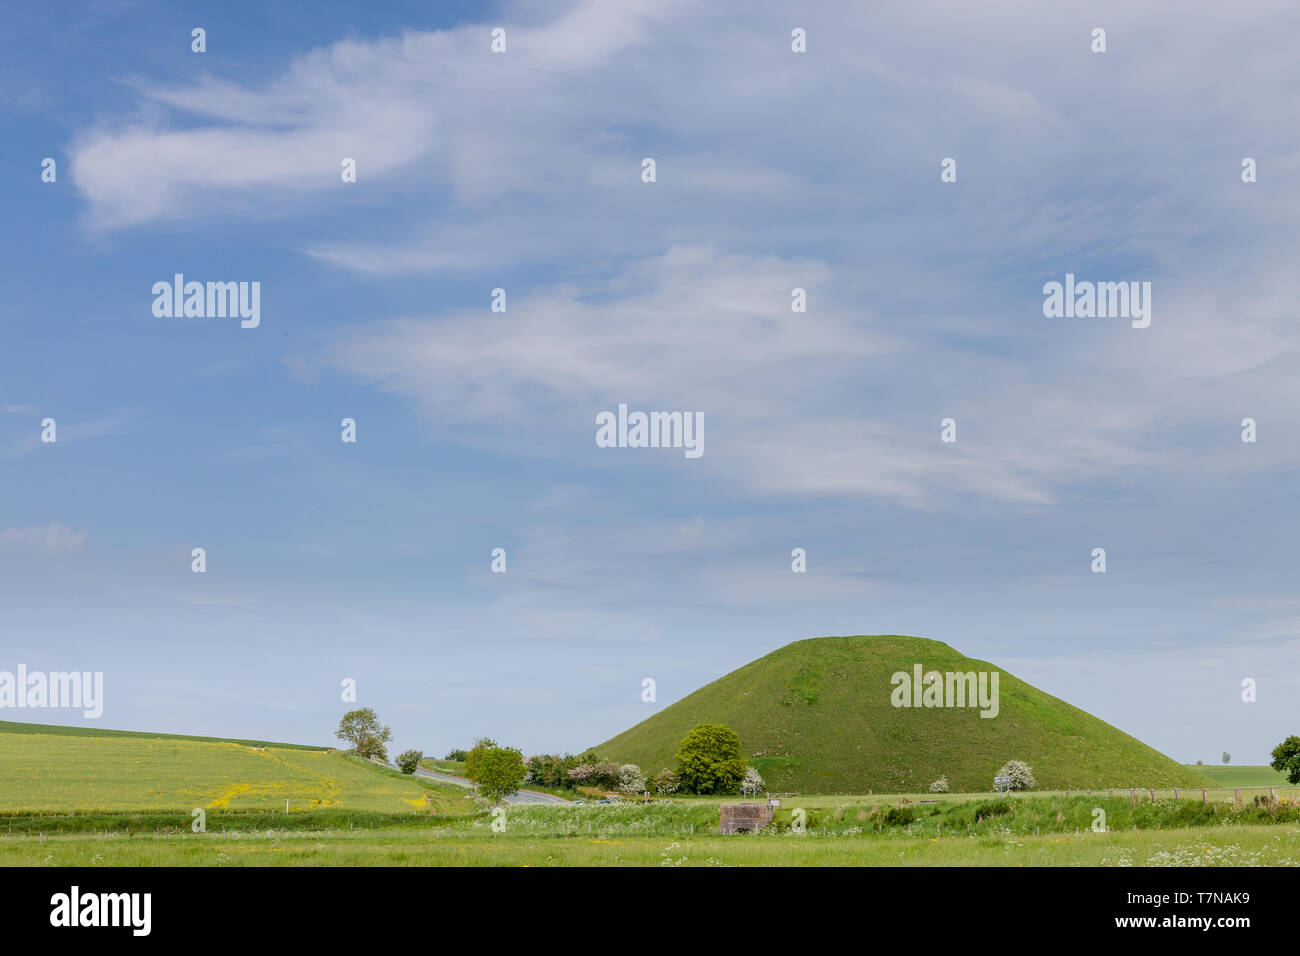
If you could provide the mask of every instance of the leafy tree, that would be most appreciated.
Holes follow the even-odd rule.
[[[487,737],[474,738],[471,748],[467,753],[464,760],[464,775],[473,782],[476,767],[484,754],[489,750],[497,748],[498,744],[491,738]]]
[[[520,750],[495,746],[482,746],[477,742],[466,763],[466,775],[478,788],[479,792],[493,804],[498,804],[505,797],[517,792],[528,772]]]
[[[1272,760],[1270,765],[1273,769],[1288,775],[1288,781],[1292,784],[1300,783],[1300,736],[1290,735],[1271,752]]]
[[[396,760],[399,769],[405,774],[414,774],[423,756],[423,752],[418,750],[408,749],[400,754]]]
[[[530,779],[544,786],[559,788],[572,788],[577,784],[570,772],[583,764],[596,762],[595,755],[589,751],[587,755],[579,756],[568,754],[561,755],[547,754],[533,755],[527,759],[526,765],[531,775]]]
[[[525,764],[528,774],[528,780],[546,786],[556,786],[561,784],[551,782],[562,758],[555,755],[543,755],[532,755],[525,760]]]
[[[755,795],[766,786],[763,780],[756,768],[751,766],[746,768],[741,786],[742,792],[748,795]]]
[[[942,776],[929,785],[929,792],[934,793],[948,793],[950,786],[946,776]]]
[[[738,790],[744,777],[745,766],[741,756],[741,741],[735,731],[723,724],[701,724],[691,730],[683,740],[676,755],[678,763],[677,774],[683,789],[699,794],[733,793]]]
[[[370,708],[363,708],[348,712],[341,719],[336,736],[351,743],[355,752],[362,757],[378,756],[382,760],[387,760],[386,744],[391,740],[391,729],[381,725],[374,710]]]
[[[1222,762],[1226,765],[1230,763],[1231,757],[1230,753],[1226,751],[1222,753]]]
[[[448,752],[444,759],[448,761],[463,762],[467,756],[467,751],[460,749],[455,749]]]
[[[1017,760],[1010,760],[998,772],[997,776],[1005,776],[1010,778],[1010,789],[1018,791],[1036,789],[1036,782],[1030,767],[1027,763]]]
[[[608,790],[617,789],[619,782],[620,766],[612,761],[601,761],[594,765],[590,781],[590,785]]]

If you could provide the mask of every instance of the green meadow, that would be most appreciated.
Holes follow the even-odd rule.
[[[173,734],[144,731],[132,731],[76,726],[0,721],[0,734],[33,734],[49,736],[102,737],[117,737],[229,743],[241,744],[251,747],[272,747],[287,749],[324,751],[332,748],[317,746],[256,740]]]
[[[83,833],[68,835],[0,835],[0,865],[97,866],[447,866],[1018,866],[1300,866],[1300,824],[1257,825],[1233,824],[1202,825],[1172,830],[1155,829],[1022,833],[1007,825],[972,833],[898,830],[878,835],[851,827],[808,830],[801,835],[785,828],[723,838],[698,829],[693,835],[662,820],[659,827],[623,826],[595,819],[590,834],[581,820],[575,832],[552,829],[545,820],[528,827],[507,810],[507,832],[494,834],[487,816],[445,825],[315,830],[271,827],[208,833]]]
[[[463,787],[432,783],[338,751],[247,741],[0,724],[0,865],[136,866],[345,865],[911,866],[934,865],[1300,865],[1300,786],[1276,786],[1277,802],[1261,799],[1278,780],[1258,767],[1203,768],[1208,782],[1243,788],[1239,805],[1231,789],[1209,791],[1204,803],[1200,788],[1127,791],[933,794],[785,795],[771,825],[756,834],[718,836],[719,805],[735,797],[680,797],[599,805],[507,805],[500,817]],[[195,832],[195,809],[202,809],[203,832]],[[445,761],[427,761],[433,767],[461,769]]]
[[[1267,766],[1197,766],[1196,769],[1213,781],[1212,786],[1218,788],[1266,788],[1270,787],[1289,788],[1295,786],[1288,783],[1286,775]]]
[[[432,805],[446,812],[463,804],[464,791],[455,795],[335,751],[241,741],[96,731],[78,732],[81,728],[58,728],[57,732],[0,724],[0,812],[175,811],[284,810],[287,799],[290,812],[337,809],[395,812],[426,812]],[[431,793],[436,804],[425,801]]]

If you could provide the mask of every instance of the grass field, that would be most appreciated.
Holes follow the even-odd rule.
[[[828,796],[785,796],[771,826],[756,835],[716,836],[721,798],[685,798],[609,805],[505,806],[505,833],[495,833],[487,806],[462,788],[429,783],[341,752],[214,739],[113,733],[0,725],[0,865],[130,866],[135,865],[637,865],[670,866],[803,865],[1300,865],[1300,787],[1277,787],[1278,804],[1258,807],[1250,797],[1268,788],[1243,789],[1240,807],[1227,789],[1203,805],[1197,788],[1173,793],[1068,793]],[[1237,785],[1268,779],[1258,767],[1207,768]],[[193,808],[205,809],[207,832],[192,832]],[[1092,832],[1100,808],[1108,832]]]
[[[463,761],[453,761],[444,759],[432,758],[425,758],[420,761],[420,766],[426,769],[454,775],[463,775],[465,765]]]
[[[308,750],[327,750],[333,748],[255,740],[106,729],[88,727],[0,721],[0,735],[10,733],[86,737],[123,737],[208,742],[234,743],[252,747],[275,747],[283,749]]]
[[[739,733],[744,750],[772,790],[820,793],[902,792],[923,790],[943,775],[954,790],[980,791],[990,788],[996,771],[1010,758],[1029,762],[1040,786],[1049,789],[1100,787],[1186,787],[1210,785],[1199,769],[1182,765],[1092,715],[1025,683],[993,664],[966,657],[944,643],[916,637],[885,635],[818,638],[795,642],[719,678],[594,749],[603,759],[636,763],[650,775],[675,764],[675,752],[688,730],[700,723],[722,722]],[[911,673],[915,663],[926,672],[999,672],[999,710],[995,717],[985,719],[975,707],[894,707],[891,698],[893,672]]]
[[[1285,787],[1295,786],[1288,783],[1286,775],[1267,766],[1201,766],[1196,768],[1212,780],[1214,787],[1248,788]]]
[[[415,828],[339,831],[265,830],[225,833],[124,836],[0,837],[0,866],[99,866],[365,866],[621,866],[1300,866],[1300,826],[1213,826],[1161,832],[1149,830],[1075,834],[877,837],[779,833],[724,837],[701,835],[601,835],[549,838],[508,832],[494,836],[485,822],[478,827]]]
[[[784,796],[780,798],[787,807],[822,808],[878,802],[911,803],[928,803],[939,799],[939,795],[928,793],[907,793],[903,794],[809,794]],[[1251,804],[1256,797],[1273,796],[1300,803],[1300,785],[1290,785],[1282,778],[1281,785],[1239,787],[1242,804]],[[1203,794],[1201,787],[1187,788],[1158,788],[1153,791],[1158,801],[1177,799],[1201,802]],[[1090,796],[1150,802],[1152,790],[1136,789],[1130,798],[1129,788],[1090,790]],[[1058,791],[1036,790],[1031,792],[1004,794],[1003,798],[1015,800],[1029,800],[1045,797],[1081,797],[1086,791]],[[1204,796],[1208,802],[1233,803],[1236,798],[1233,787],[1207,787]],[[988,791],[977,793],[951,793],[941,795],[944,802],[985,801],[992,796]],[[713,804],[736,801],[737,797],[715,797],[675,796],[674,800],[686,802],[703,802]]]
[[[208,833],[189,832],[189,815],[0,816],[0,865],[642,865],[665,866],[698,865],[1300,865],[1300,804],[1281,804],[1271,809],[1168,800],[1135,804],[1120,798],[1021,796],[984,798],[904,805],[882,801],[803,809],[797,830],[795,806],[783,805],[771,827],[755,835],[716,836],[717,805],[701,801],[612,806],[514,806],[505,808],[505,833],[492,832],[493,816],[471,802],[463,815],[387,814],[332,810],[286,815],[261,812],[216,812],[208,817]],[[1097,808],[1104,809],[1106,832],[1092,832]]]
[[[77,731],[81,728],[62,728],[56,733],[0,725],[0,811],[121,811],[270,809],[283,811],[287,799],[292,812],[333,808],[389,812],[426,810],[425,794],[432,794],[443,813],[460,807],[464,794],[431,787],[333,751],[198,738]]]

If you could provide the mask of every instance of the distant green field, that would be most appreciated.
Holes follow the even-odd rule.
[[[256,740],[119,730],[79,726],[49,725],[44,724],[0,721],[0,734],[11,733],[20,733],[51,735],[127,737],[233,743],[257,747],[275,747],[283,749],[312,750],[325,750],[333,748],[287,743],[281,743]]]
[[[425,758],[420,761],[420,766],[428,770],[446,773],[452,775],[463,775],[465,765],[463,761],[456,761],[434,758]]]
[[[0,724],[0,811],[101,811],[283,809],[287,799],[291,811],[332,809],[425,812],[425,794],[434,793],[443,812],[464,807],[447,795],[380,767],[371,767],[339,752],[168,735],[156,736],[63,728],[51,734],[40,727]]]
[[[1267,766],[1220,766],[1200,766],[1194,767],[1212,780],[1215,787],[1290,787],[1286,775]]]

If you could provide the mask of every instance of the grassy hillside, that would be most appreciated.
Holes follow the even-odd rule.
[[[423,810],[428,789],[411,779],[383,772],[343,753],[273,744],[7,723],[0,723],[0,811],[65,811],[228,810],[263,809],[283,811],[287,798],[292,811],[339,809],[391,812]]]
[[[992,664],[965,657],[944,643],[920,638],[888,635],[817,638],[795,642],[722,677],[594,749],[604,758],[636,763],[650,773],[675,765],[675,752],[683,736],[698,723],[719,722],[731,726],[772,790],[784,792],[845,793],[925,791],[931,781],[945,774],[953,791],[989,791],[995,773],[1007,759],[1023,759],[1032,766],[1040,789],[1207,786],[1206,778],[1089,714],[1032,687]],[[1000,671],[1000,712],[996,718],[981,718],[978,708],[896,708],[891,705],[892,673],[911,670],[916,662],[926,671]]]

